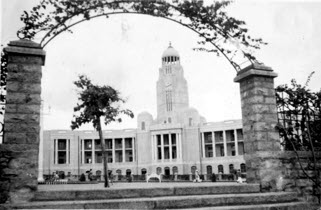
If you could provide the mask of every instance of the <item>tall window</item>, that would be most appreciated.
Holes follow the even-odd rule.
[[[223,165],[218,165],[218,173],[220,173],[224,174],[224,170]]]
[[[210,132],[205,132],[204,135],[204,141],[205,153],[205,157],[213,157],[213,150],[212,137],[212,133]]]
[[[177,147],[176,138],[176,134],[175,133],[173,134],[169,134],[171,135],[172,147],[172,159],[176,159],[177,157]]]
[[[164,141],[164,159],[168,159],[170,158],[170,154],[169,147],[170,146],[169,143],[169,134],[165,134],[163,135]]]
[[[105,139],[105,143],[107,152],[107,161],[108,163],[112,163],[113,162],[113,158],[112,151],[114,146],[113,144],[113,140],[111,139]]]
[[[141,122],[141,130],[145,130],[145,122]]]
[[[156,135],[157,139],[157,149],[158,159],[161,160],[162,159],[161,144],[161,135]]]
[[[133,162],[133,138],[125,138],[125,162]]]
[[[84,142],[84,151],[85,149],[84,154],[85,157],[84,162],[86,164],[91,164],[92,162],[92,149],[93,145],[92,143],[92,139],[85,139]]]
[[[94,140],[95,142],[95,163],[102,163],[102,154],[101,147],[101,143],[100,139],[96,139]]]
[[[58,140],[57,144],[58,142],[57,158],[58,164],[66,164],[67,162],[67,152],[70,152],[68,151],[67,150],[67,140],[65,139],[58,139]]]
[[[172,92],[171,90],[167,90],[165,91],[166,97],[166,107],[167,111],[172,111]]]
[[[123,158],[125,157],[123,157],[122,146],[122,139],[118,138],[119,139],[115,139],[115,162],[123,162]]]

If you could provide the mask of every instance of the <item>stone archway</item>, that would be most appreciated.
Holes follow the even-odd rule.
[[[37,189],[37,177],[40,127],[40,109],[41,101],[40,97],[41,91],[41,69],[45,62],[45,52],[42,45],[36,43],[28,40],[11,41],[8,46],[4,49],[8,56],[7,101],[5,119],[4,117],[5,129],[4,143],[0,145],[1,171],[1,182],[0,189],[2,193],[0,203],[8,202],[13,203],[30,201],[33,197],[34,193]],[[243,130],[245,142],[245,155],[248,181],[252,183],[260,183],[264,189],[272,190],[276,190],[277,183],[281,175],[281,171],[278,159],[275,154],[280,150],[278,133],[275,128],[277,122],[276,105],[273,79],[277,76],[272,69],[252,62],[251,65],[237,72],[237,76],[234,81],[240,83],[241,98],[242,104]],[[236,63],[230,62],[234,68]]]

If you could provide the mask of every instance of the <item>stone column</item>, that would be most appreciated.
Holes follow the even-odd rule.
[[[9,202],[7,203],[27,202],[32,199],[37,188],[38,163],[38,159],[40,132],[41,83],[42,72],[41,69],[44,64],[45,58],[45,52],[40,45],[34,42],[25,40],[19,40],[17,41],[11,41],[4,50],[8,56],[8,63],[7,68],[8,72],[7,83],[6,110],[4,118],[4,137],[3,144],[0,145],[1,173],[0,174],[0,203]]]
[[[133,136],[132,141],[132,159],[133,161],[131,162],[135,162],[135,157],[136,159],[135,154],[135,139]]]
[[[179,148],[180,152],[179,151],[179,156],[181,160],[183,159],[183,155],[182,144],[182,133],[178,133],[179,144]]]
[[[213,153],[213,157],[216,157],[216,148],[215,135],[213,134],[215,134],[213,130],[212,135],[212,141]]]
[[[95,140],[94,139],[90,140],[92,141],[92,164],[95,164],[96,163],[95,156]]]
[[[280,181],[282,181],[282,169],[278,155],[280,151],[280,143],[279,134],[276,129],[277,121],[277,116],[276,101],[274,85],[274,79],[278,75],[269,67],[257,64],[253,64],[240,71],[234,81],[240,83],[240,87],[242,110],[242,114],[245,152],[244,157],[246,162],[247,172],[247,182],[252,183],[261,183],[261,191],[276,191]]]
[[[205,158],[205,145],[204,132],[202,132],[201,135],[201,141],[202,153],[202,157]]]
[[[153,161],[157,160],[155,158],[155,152],[156,154],[155,147],[155,142],[154,144],[155,140],[155,135],[151,134],[151,140],[152,154],[152,161]]]
[[[164,160],[164,141],[163,134],[161,134],[161,157],[162,163]]]
[[[238,153],[238,144],[237,133],[237,129],[234,129],[234,135],[235,149],[235,156],[236,156],[240,155]]]
[[[112,151],[112,163],[115,163],[115,140],[113,137],[112,142],[112,149],[111,147]]]
[[[58,139],[55,139],[54,144],[55,142],[54,149],[55,147],[54,151],[54,155],[55,161],[54,159],[54,164],[58,164]]]
[[[84,148],[85,142],[85,140],[84,139],[80,140],[82,141],[81,147],[82,157],[81,163],[84,164],[85,162],[85,154],[84,150],[85,146]]]
[[[226,130],[223,130],[223,143],[224,153],[224,157],[228,156],[227,155],[227,145],[226,134]]]

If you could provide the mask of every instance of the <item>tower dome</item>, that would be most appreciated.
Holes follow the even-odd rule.
[[[175,63],[178,62],[180,57],[178,51],[174,49],[171,45],[171,43],[170,43],[168,48],[163,52],[162,57],[162,61],[167,64]]]

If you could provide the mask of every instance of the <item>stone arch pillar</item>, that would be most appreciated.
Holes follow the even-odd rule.
[[[45,52],[40,45],[34,42],[26,40],[19,40],[17,41],[11,41],[4,50],[8,56],[8,63],[7,68],[8,72],[7,85],[6,108],[4,118],[4,139],[3,144],[0,144],[0,153],[1,165],[0,182],[1,202],[13,203],[26,202],[32,199],[37,188],[38,154],[39,148],[40,126],[41,87],[41,80],[42,74],[41,70],[45,60]]]
[[[279,134],[276,127],[278,121],[277,116],[276,99],[274,85],[274,78],[278,76],[271,68],[263,65],[253,64],[240,71],[234,81],[240,83],[240,88],[242,112],[243,129],[244,137],[244,148],[245,152],[244,156],[247,168],[247,182],[252,183],[260,183],[262,191],[273,191],[280,190],[279,187],[282,180],[282,167],[278,157],[281,151]]]

